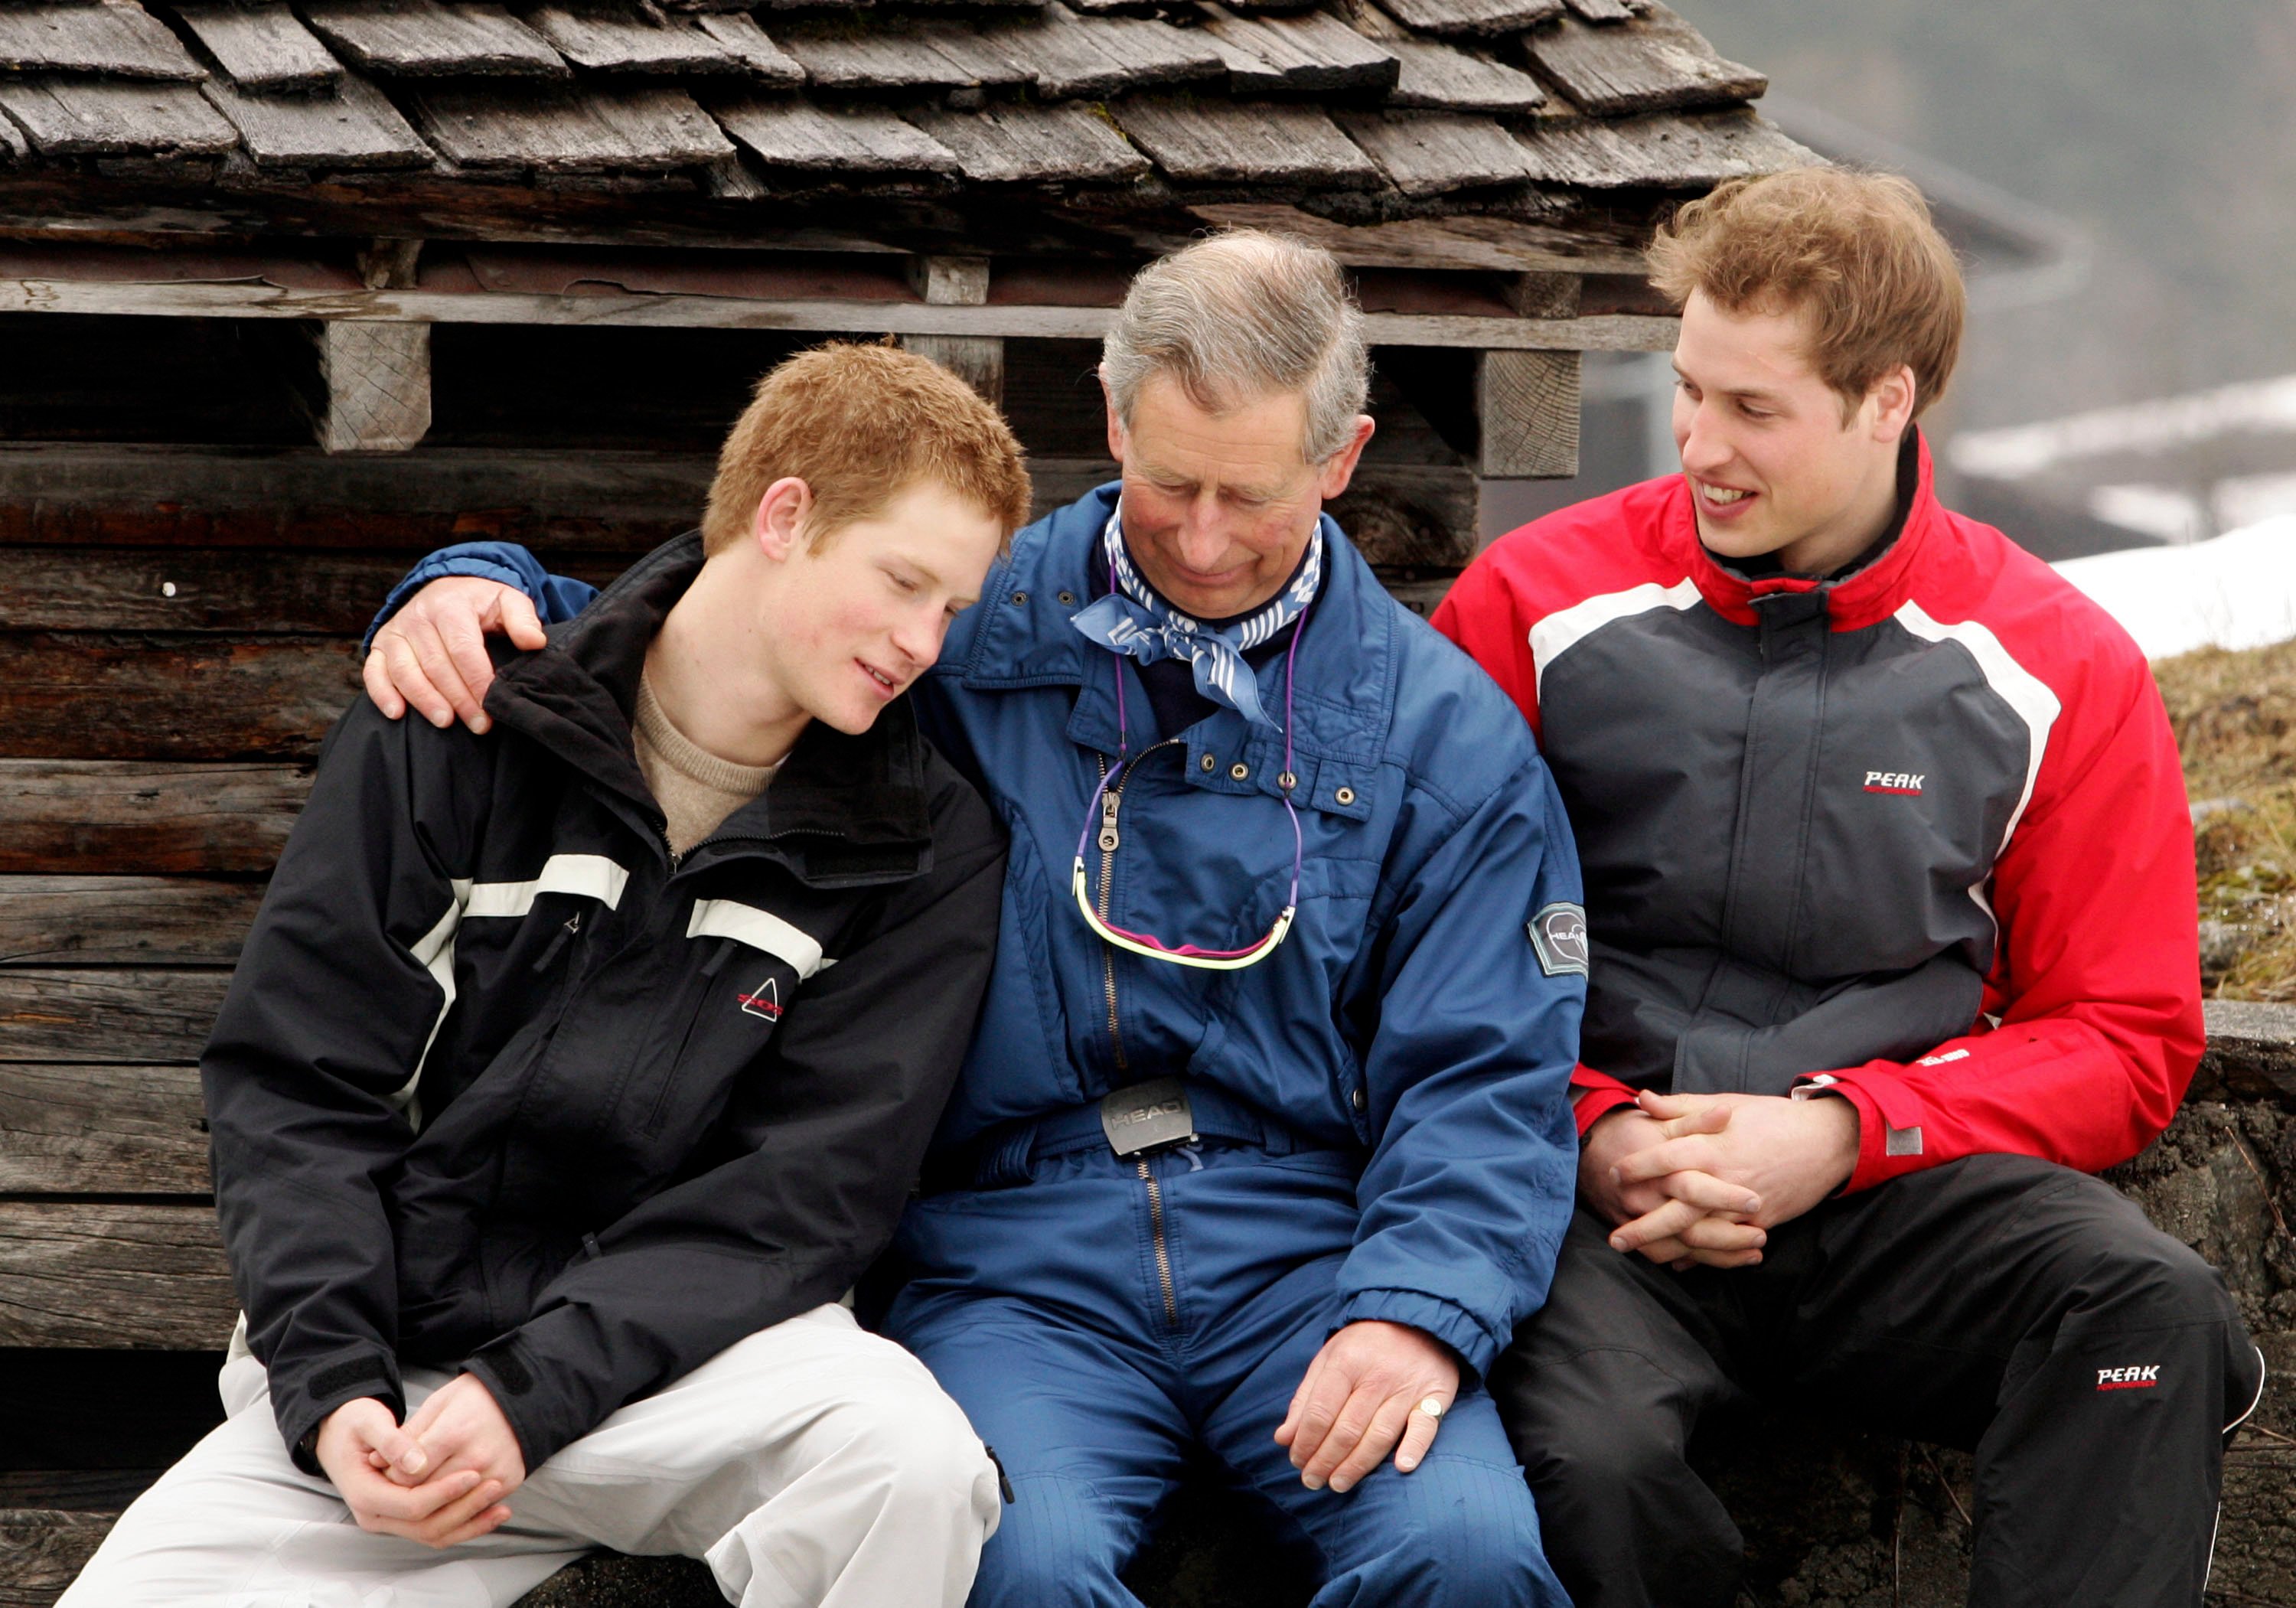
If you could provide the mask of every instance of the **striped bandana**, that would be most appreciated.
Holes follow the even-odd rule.
[[[1299,618],[1318,590],[1324,551],[1320,519],[1298,572],[1281,592],[1251,616],[1216,629],[1175,610],[1140,577],[1129,559],[1121,534],[1120,506],[1107,523],[1103,544],[1115,578],[1115,588],[1074,616],[1071,623],[1092,641],[1146,665],[1169,658],[1189,660],[1197,691],[1216,704],[1235,710],[1254,725],[1278,729],[1260,702],[1255,676],[1242,653],[1265,643]]]

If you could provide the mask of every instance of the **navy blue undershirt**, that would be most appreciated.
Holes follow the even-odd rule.
[[[1220,706],[1202,695],[1195,687],[1193,664],[1185,660],[1165,659],[1151,664],[1135,665],[1152,707],[1160,742],[1212,715]],[[1298,626],[1296,620],[1242,655],[1256,672],[1285,652]],[[1110,578],[1106,559],[1095,546],[1094,562],[1089,565],[1087,603],[1110,592]],[[1199,621],[1216,630],[1236,624],[1258,611],[1257,607],[1223,619]],[[1297,567],[1284,583],[1287,587],[1299,570]],[[1305,548],[1299,563],[1306,563]]]

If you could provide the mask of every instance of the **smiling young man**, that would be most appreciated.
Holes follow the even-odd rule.
[[[2192,839],[2177,751],[2145,663],[2124,633],[2039,562],[1937,503],[1916,417],[1943,392],[1960,340],[1964,291],[1953,258],[1913,187],[1895,178],[1820,168],[1729,185],[1684,209],[1653,247],[1654,281],[1683,307],[1674,429],[1685,472],[1551,516],[1495,543],[1454,588],[1435,619],[1506,687],[1537,730],[1578,837],[1587,882],[1592,977],[1577,1086],[1579,1204],[1549,1299],[1494,1373],[1494,1390],[1539,1499],[1556,1568],[1580,1608],[1721,1608],[1735,1595],[1740,1538],[1684,1454],[1704,1415],[1751,1397],[1976,1452],[1972,1603],[1991,1608],[2197,1604],[2207,1570],[2225,1432],[2259,1397],[2263,1369],[2219,1277],[2092,1174],[2143,1149],[2171,1118],[2202,1046]]]
[[[1573,1147],[1565,1095],[1584,978],[1580,959],[1546,935],[1579,919],[1567,825],[1528,734],[1496,687],[1390,597],[1322,506],[1346,488],[1371,429],[1361,316],[1329,254],[1281,237],[1242,231],[1202,242],[1141,271],[1103,348],[1110,444],[1122,476],[1024,530],[915,697],[926,727],[1012,830],[997,961],[964,1072],[890,1259],[883,1330],[922,1356],[999,1454],[1015,1496],[980,1563],[979,1608],[1136,1604],[1121,1579],[1190,1462],[1208,1462],[1280,1519],[1325,1608],[1562,1608],[1532,1505],[1480,1375],[1541,1297],[1569,1210]],[[490,671],[477,636],[505,605],[488,581],[425,594],[387,631],[454,680],[402,681],[416,709],[447,719]],[[549,587],[527,556],[486,548],[439,556],[439,569],[514,562],[520,584],[555,611],[581,599]]]
[[[799,355],[767,376],[725,447],[703,528],[642,560],[544,651],[507,663],[485,696],[486,734],[388,720],[363,698],[332,733],[202,1059],[219,1212],[246,1317],[221,1382],[230,1418],[128,1510],[64,1600],[71,1608],[388,1602],[496,1608],[593,1546],[704,1557],[729,1602],[957,1608],[999,1511],[993,1459],[916,1359],[859,1329],[837,1300],[888,1241],[950,1086],[990,967],[1004,854],[981,799],[922,738],[901,693],[927,671],[1028,504],[1028,481],[1004,421],[947,371],[900,351],[845,345]]]

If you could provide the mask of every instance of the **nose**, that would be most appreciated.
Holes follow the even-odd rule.
[[[1215,571],[1231,546],[1225,512],[1217,496],[1208,492],[1190,500],[1177,531],[1179,556],[1185,565],[1202,573]]]
[[[892,633],[893,646],[907,661],[911,674],[921,674],[937,660],[949,620],[945,609],[936,604],[929,610],[921,608],[906,613],[897,621]]]
[[[1673,429],[1683,467],[1693,473],[1712,473],[1726,464],[1734,455],[1719,423],[1707,406],[1678,392],[1674,406]]]

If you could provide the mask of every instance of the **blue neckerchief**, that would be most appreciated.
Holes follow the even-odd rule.
[[[1121,532],[1120,503],[1106,525],[1103,543],[1116,581],[1112,590],[1071,618],[1073,625],[1092,641],[1146,665],[1169,658],[1190,661],[1197,691],[1216,704],[1235,710],[1254,725],[1278,729],[1259,701],[1255,676],[1242,653],[1265,643],[1297,619],[1319,589],[1324,544],[1319,520],[1301,565],[1287,586],[1257,611],[1225,627],[1213,628],[1175,610],[1137,574],[1126,550]]]

